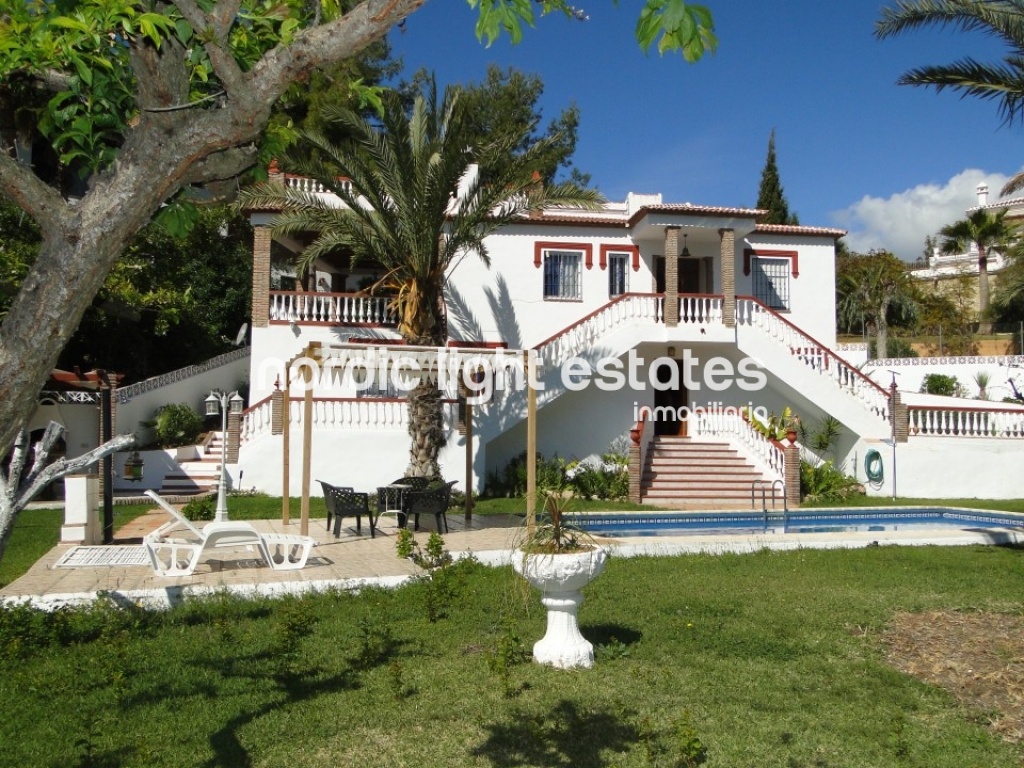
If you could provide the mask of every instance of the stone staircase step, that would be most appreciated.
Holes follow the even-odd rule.
[[[763,478],[762,474],[727,443],[696,442],[689,438],[657,437],[651,445],[642,477],[642,500],[654,504],[711,509],[724,507],[737,508],[750,508],[751,486]]]

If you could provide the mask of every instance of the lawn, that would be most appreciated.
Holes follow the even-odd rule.
[[[160,613],[100,608],[48,617],[7,609],[0,622],[0,766],[414,766],[581,767],[683,766],[704,748],[708,767],[1020,767],[1024,751],[987,727],[1002,714],[991,707],[970,710],[942,689],[899,671],[889,661],[893,625],[939,613],[1019,621],[1024,591],[1024,551],[993,547],[876,547],[867,549],[611,560],[604,574],[586,590],[581,628],[598,646],[598,665],[588,671],[560,671],[520,662],[522,654],[544,631],[539,599],[509,569],[471,568],[452,576],[453,593],[415,584],[396,590],[322,594],[301,599],[241,601],[221,596]],[[425,618],[428,606],[445,615],[434,623]]]

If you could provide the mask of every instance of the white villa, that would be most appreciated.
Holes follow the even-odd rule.
[[[837,347],[835,325],[835,241],[845,232],[824,227],[760,225],[761,210],[664,202],[660,195],[631,194],[596,211],[551,210],[503,230],[489,238],[490,267],[470,253],[451,266],[446,297],[450,342],[444,358],[498,372],[474,380],[498,392],[467,411],[457,367],[441,378],[448,440],[440,458],[443,474],[482,491],[488,473],[498,471],[527,447],[528,392],[515,386],[515,364],[529,350],[537,364],[537,449],[546,456],[589,457],[630,436],[632,496],[653,503],[709,508],[748,505],[761,487],[786,488],[791,504],[798,499],[798,459],[802,448],[766,438],[748,426],[739,409],[778,415],[787,406],[811,425],[830,414],[844,425],[836,458],[874,494],[891,495],[894,473],[900,496],[1024,496],[1024,482],[1017,466],[1024,439],[1024,409],[980,400],[909,407],[846,361]],[[276,266],[302,252],[302,242],[271,237],[272,211],[252,212],[255,229],[249,407],[236,424],[237,461],[231,465],[234,482],[275,494],[298,490],[302,482],[301,439],[304,422],[310,424],[310,476],[367,491],[402,476],[408,462],[407,405],[394,384],[396,357],[403,352],[385,298],[362,295],[357,289],[381,273],[369,264],[353,270],[345,257],[318,263],[308,291],[271,286]],[[406,350],[406,362],[436,380],[437,350]],[[368,381],[362,367],[371,356],[391,380]],[[315,368],[309,397],[294,385]],[[285,183],[316,188],[310,179],[283,176]],[[305,355],[315,357],[316,366],[290,365]],[[334,363],[335,375],[319,376],[319,369]],[[284,440],[290,439],[290,460],[284,461]]]
[[[404,475],[409,459],[407,404],[400,386],[415,368],[442,390],[446,443],[439,458],[445,478],[480,493],[489,477],[526,450],[531,424],[540,454],[582,459],[602,455],[614,443],[629,448],[631,498],[653,504],[697,508],[760,507],[762,496],[799,503],[799,458],[814,458],[805,446],[767,438],[749,426],[742,407],[764,416],[789,408],[809,427],[830,415],[843,425],[834,459],[873,495],[931,498],[1024,498],[1024,407],[994,401],[916,395],[920,377],[863,367],[864,345],[837,346],[835,323],[835,245],[842,229],[759,224],[760,209],[663,202],[660,195],[631,194],[596,211],[548,210],[489,237],[490,269],[472,252],[451,265],[446,296],[449,342],[443,351],[402,346],[386,298],[359,292],[382,273],[371,264],[353,269],[345,256],[319,263],[304,289],[290,277],[301,240],[271,237],[272,211],[251,211],[254,235],[251,346],[196,366],[115,390],[115,433],[134,431],[163,403],[185,402],[200,411],[210,389],[243,390],[250,407],[226,418],[227,436],[214,432],[205,446],[146,452],[143,482],[130,482],[122,469],[127,453],[114,458],[114,489],[121,494],[154,488],[172,495],[215,487],[224,452],[231,487],[299,495],[306,479],[313,494],[321,493],[317,480],[370,492]],[[89,401],[82,426],[69,429],[66,453],[77,456],[94,439],[96,404]],[[996,393],[1024,358],[983,360]],[[32,429],[57,414],[67,424],[72,404],[59,392],[37,412]],[[317,188],[309,178],[281,177],[286,184]]]

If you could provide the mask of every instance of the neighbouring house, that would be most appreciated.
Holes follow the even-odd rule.
[[[917,280],[929,282],[934,289],[944,293],[950,290],[948,282],[966,276],[975,280],[974,295],[970,298],[976,306],[976,279],[979,272],[977,247],[973,244],[968,252],[959,254],[942,254],[937,244],[927,260],[920,260],[912,265],[911,274]],[[964,213],[968,216],[979,210],[987,210],[996,213],[1006,211],[1005,221],[1010,224],[1024,222],[1024,197],[1004,198],[990,203],[988,199],[989,189],[987,184],[981,183],[976,188],[977,204],[967,209]],[[1007,258],[997,250],[990,250],[987,255],[987,266],[993,289],[998,281],[998,275],[1007,265]]]
[[[835,458],[877,495],[892,494],[896,456],[900,496],[1024,496],[1024,481],[1017,470],[1024,440],[1024,409],[1009,405],[960,400],[910,407],[837,354],[835,319],[835,243],[845,232],[825,227],[759,224],[760,209],[664,202],[659,194],[628,194],[626,201],[606,203],[600,211],[548,209],[489,237],[490,268],[471,252],[451,266],[445,299],[450,342],[445,351],[402,348],[387,298],[359,292],[382,273],[373,263],[353,267],[345,253],[319,261],[303,288],[290,266],[303,249],[302,237],[272,237],[273,211],[251,211],[254,228],[252,336],[249,407],[242,415],[233,478],[244,472],[244,485],[278,495],[286,485],[294,496],[302,483],[303,429],[309,424],[309,478],[369,491],[403,475],[408,462],[407,410],[401,386],[412,367],[443,389],[447,443],[439,459],[445,477],[470,482],[476,491],[527,447],[528,399],[517,364],[529,355],[537,382],[536,443],[541,454],[581,458],[603,454],[615,440],[629,444],[632,497],[652,503],[707,508],[745,506],[767,486],[797,499],[800,455],[815,460],[804,447],[764,436],[750,427],[744,408],[766,417],[790,408],[809,426],[831,415],[843,425]],[[865,456],[881,453],[882,476],[866,477]],[[282,175],[283,182],[327,195],[310,179]],[[488,389],[491,396],[467,409],[467,395]],[[309,397],[301,390],[308,372]]]

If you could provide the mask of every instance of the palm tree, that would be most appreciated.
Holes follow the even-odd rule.
[[[552,206],[595,207],[601,202],[597,192],[566,183],[544,185],[536,173],[537,161],[559,137],[547,137],[516,153],[523,136],[511,134],[495,137],[485,146],[471,146],[472,122],[460,102],[458,89],[447,88],[439,105],[436,87],[431,83],[416,99],[409,114],[396,93],[385,94],[379,128],[347,108],[327,110],[328,118],[349,138],[336,144],[313,130],[301,133],[301,142],[317,151],[285,161],[288,169],[315,179],[344,202],[346,207],[333,207],[320,196],[267,181],[242,194],[239,204],[280,210],[272,226],[276,234],[314,233],[316,237],[301,256],[306,266],[329,253],[349,253],[353,262],[374,261],[387,271],[374,287],[394,296],[391,305],[399,318],[398,332],[408,344],[442,347],[448,339],[444,295],[447,268],[458,258],[473,253],[489,264],[485,237],[533,211]],[[440,473],[436,458],[444,442],[441,394],[428,380],[409,391],[410,476],[434,477]],[[466,175],[473,163],[497,169],[484,180]],[[500,165],[487,162],[497,152],[513,157]]]
[[[980,322],[979,333],[989,333],[992,327],[987,317],[989,311],[989,281],[987,264],[988,254],[992,248],[1002,249],[1006,247],[1012,235],[1012,228],[1004,220],[1006,211],[992,212],[986,209],[977,209],[965,219],[943,227],[939,232],[943,239],[939,249],[946,254],[968,253],[972,245],[976,247],[978,254],[978,313]]]
[[[875,32],[879,38],[893,37],[909,30],[930,27],[954,27],[966,32],[981,31],[1000,39],[1009,47],[1001,63],[984,63],[968,57],[947,65],[929,65],[910,70],[899,77],[898,84],[933,86],[938,91],[949,88],[966,95],[999,102],[1000,110],[1006,123],[1024,120],[1024,0],[898,0],[896,7],[883,9],[881,19],[876,23]],[[1013,177],[1003,188],[1002,195],[1010,194],[1024,187],[1024,172]]]

